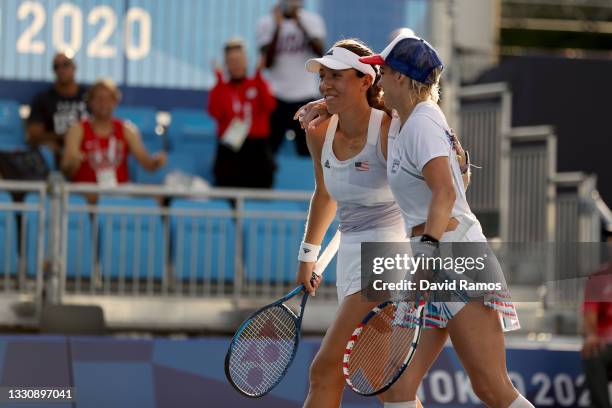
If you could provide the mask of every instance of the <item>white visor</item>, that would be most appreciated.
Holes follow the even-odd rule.
[[[376,79],[376,71],[371,65],[363,63],[359,61],[360,56],[343,47],[333,47],[322,57],[309,59],[306,63],[306,70],[313,73],[318,73],[321,65],[334,70],[354,69],[367,75],[371,76],[373,83]]]

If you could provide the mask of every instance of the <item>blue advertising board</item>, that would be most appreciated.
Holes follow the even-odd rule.
[[[160,339],[137,340],[94,337],[0,336],[0,387],[26,387],[73,386],[78,408],[119,407],[145,408],[186,407],[254,407],[283,408],[300,407],[307,393],[309,365],[320,344],[319,338],[306,338],[302,343],[295,360],[286,377],[270,394],[260,399],[249,399],[237,393],[226,381],[223,370],[224,357],[230,338],[207,338],[180,340]],[[538,407],[588,407],[590,403],[581,368],[579,353],[575,351],[557,350],[543,346],[535,348],[508,348],[507,363],[511,378],[519,390]],[[418,395],[427,407],[473,407],[482,406],[472,391],[469,380],[451,347],[446,347],[424,380]],[[379,399],[362,397],[347,390],[344,395],[343,408],[381,407]],[[59,407],[68,405],[54,403],[40,406]]]

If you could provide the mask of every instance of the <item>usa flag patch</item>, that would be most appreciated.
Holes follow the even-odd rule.
[[[357,161],[356,163],[355,161],[355,166],[356,170],[361,171],[368,171],[369,169],[369,165],[368,161]]]

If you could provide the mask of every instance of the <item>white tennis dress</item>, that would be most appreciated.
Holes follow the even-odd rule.
[[[388,241],[397,242],[406,240],[406,234],[401,214],[387,181],[387,165],[381,149],[380,130],[384,112],[372,108],[368,127],[367,142],[361,152],[348,160],[338,160],[333,151],[333,143],[338,123],[338,115],[333,115],[329,123],[321,156],[324,179],[327,190],[337,202],[338,207],[339,229],[341,233],[341,239],[337,257],[337,289],[339,302],[345,297],[361,290],[361,243],[366,241],[375,242]]]

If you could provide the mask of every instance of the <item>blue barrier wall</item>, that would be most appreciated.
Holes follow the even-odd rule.
[[[287,376],[276,389],[264,398],[255,400],[242,397],[226,382],[223,370],[224,355],[229,342],[229,338],[208,338],[184,340],[125,340],[110,338],[20,336],[0,337],[0,387],[71,386],[75,387],[77,408],[123,407],[140,408],[238,407],[299,408],[307,392],[307,373],[309,364],[320,343],[320,339],[305,339]],[[508,367],[515,385],[537,406],[548,407],[588,407],[589,402],[577,352],[542,349],[511,349],[507,351]],[[472,391],[465,373],[451,348],[445,348],[423,383],[419,396],[428,407],[480,406]],[[381,407],[376,398],[364,398],[346,390],[342,407],[348,408]],[[37,407],[70,407],[70,404],[37,404]],[[0,404],[3,408],[22,405]]]

